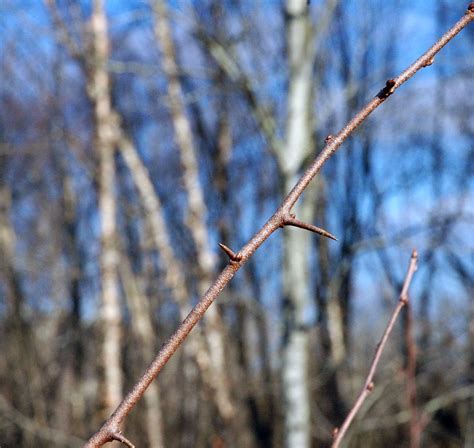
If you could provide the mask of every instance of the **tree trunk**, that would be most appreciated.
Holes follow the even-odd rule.
[[[306,314],[310,306],[310,293],[308,289],[308,233],[293,229],[284,230],[284,318],[285,332],[284,337],[282,374],[283,384],[285,424],[285,446],[293,448],[304,448],[310,446],[311,433],[310,412],[310,396],[308,382],[308,330]],[[307,10],[307,2],[303,0],[288,0],[286,4],[287,24],[287,49],[289,61],[289,77],[288,112],[286,131],[286,145],[278,154],[279,165],[283,174],[283,186],[287,193],[294,184],[311,143],[311,118],[313,53],[311,49],[311,26]],[[303,214],[311,216],[305,209],[305,202],[303,198],[295,207],[294,212],[304,220]]]
[[[116,202],[115,191],[116,173],[114,157],[114,147],[117,141],[117,128],[113,118],[110,98],[110,81],[106,66],[109,54],[109,45],[107,33],[107,21],[104,9],[104,0],[95,0],[91,21],[93,57],[89,67],[88,91],[93,100],[96,131],[96,149],[99,154],[99,213],[101,225],[101,252],[100,257],[102,296],[102,306],[101,311],[103,335],[102,358],[104,373],[104,412],[108,416],[122,399],[122,388],[123,382],[121,364],[121,314],[119,298],[118,271],[119,255],[116,245]]]

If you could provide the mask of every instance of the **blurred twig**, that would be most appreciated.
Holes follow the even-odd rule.
[[[355,416],[374,387],[373,379],[383,351],[397,319],[402,309],[408,302],[408,290],[414,274],[417,268],[417,252],[413,251],[408,269],[400,295],[398,304],[393,313],[378,345],[365,382],[364,386],[351,410],[347,416],[341,427],[334,430],[334,438],[332,448],[338,448]]]

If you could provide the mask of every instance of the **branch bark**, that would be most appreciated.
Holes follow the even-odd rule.
[[[321,169],[324,164],[337,150],[342,144],[365,120],[380,105],[403,84],[421,69],[430,65],[436,54],[463,29],[474,19],[474,5],[471,4],[463,17],[449,30],[426,52],[403,72],[393,79],[333,138],[329,140],[326,146],[296,184],[277,210],[264,225],[237,254],[240,260],[228,264],[218,276],[214,282],[170,338],[163,345],[156,357],[144,373],[107,421],[103,425],[89,440],[85,446],[88,448],[101,446],[107,442],[119,439],[124,420],[140,399],[149,385],[156,377],[196,324],[238,271],[248,260],[268,237],[281,227],[285,225],[285,221],[290,215],[292,208],[308,185]]]

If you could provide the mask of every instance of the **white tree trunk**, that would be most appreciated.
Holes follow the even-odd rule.
[[[310,305],[310,292],[308,288],[308,260],[309,234],[297,229],[285,229],[284,237],[285,253],[284,264],[285,324],[282,375],[285,404],[285,446],[293,448],[305,448],[310,446],[310,399],[308,383],[308,335],[306,315]],[[307,0],[288,0],[286,6],[288,18],[287,29],[287,42],[289,62],[289,78],[288,111],[285,144],[279,154],[279,164],[284,176],[284,187],[287,193],[298,178],[298,173],[310,147],[311,139],[312,71],[314,53],[311,48],[311,26],[307,12]],[[312,217],[305,209],[311,202],[302,200],[295,206],[294,213],[303,219]]]
[[[109,53],[109,45],[107,33],[107,20],[105,14],[103,0],[95,0],[91,21],[93,58],[88,79],[88,92],[94,104],[96,135],[96,147],[99,157],[99,210],[101,225],[101,240],[102,244],[100,257],[102,298],[101,316],[104,336],[102,358],[105,379],[104,384],[104,405],[106,414],[110,414],[121,401],[123,381],[121,366],[121,317],[117,266],[119,262],[119,255],[116,245],[116,223],[115,172],[114,147],[117,140],[116,129],[111,108],[109,78],[106,66]]]

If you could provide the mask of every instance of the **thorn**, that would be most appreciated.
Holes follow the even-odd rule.
[[[135,448],[135,445],[124,436],[120,433],[114,433],[112,434],[113,440],[114,440],[118,441],[130,448]]]
[[[427,61],[423,66],[423,67],[427,67],[432,65],[434,63],[434,59],[436,58],[433,57]]]
[[[225,245],[221,243],[218,243],[220,248],[226,253],[231,261],[232,262],[237,262],[241,261],[243,255],[237,254],[231,249]]]
[[[329,144],[334,138],[334,136],[330,134],[327,137],[326,135],[325,142],[327,144]]]
[[[306,223],[297,219],[296,219],[294,215],[290,215],[284,219],[284,225],[288,225],[298,227],[329,238],[337,241],[337,238],[333,235],[325,230],[311,224]]]

